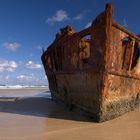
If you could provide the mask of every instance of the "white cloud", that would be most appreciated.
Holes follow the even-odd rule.
[[[12,61],[0,59],[0,72],[2,72],[6,71],[11,72],[15,71],[18,66],[18,64],[14,61]]]
[[[9,50],[14,52],[15,51],[22,46],[20,45],[22,44],[20,44],[16,42],[12,42],[14,43],[10,42],[11,43],[8,42],[7,42],[3,44],[4,47]]]
[[[18,78],[17,79],[21,81],[31,81],[35,78],[31,75],[27,76],[29,75],[20,75],[16,77]]]
[[[44,79],[44,75],[38,77],[37,75],[31,74],[22,74],[15,76],[2,74],[1,76],[0,74],[0,86],[3,85],[28,85],[26,86],[31,85],[47,85],[48,83],[47,79]]]
[[[79,20],[83,18],[85,16],[82,14],[83,13],[79,14],[72,19],[76,20]]]
[[[67,12],[61,9],[61,10],[56,11],[56,14],[54,16],[47,18],[46,22],[52,24],[56,22],[59,22],[69,19],[68,16]]]
[[[33,61],[29,61],[26,63],[26,67],[30,69],[38,69],[42,68],[42,65],[40,64],[34,63]]]
[[[88,11],[89,10],[85,10],[83,11],[75,16],[76,17],[71,18],[74,20],[80,20],[84,18]]]
[[[24,74],[22,74],[16,77],[16,79],[17,83],[23,85],[44,85],[48,84],[47,80],[42,77],[38,77],[33,74],[28,75]]]
[[[89,22],[85,27],[86,28],[90,27],[92,23],[93,22]]]

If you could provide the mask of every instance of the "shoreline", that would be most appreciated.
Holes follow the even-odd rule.
[[[89,140],[93,139],[98,140],[139,140],[140,136],[140,107],[132,111],[112,120],[106,122],[100,123],[96,123],[86,116],[81,113],[76,111],[77,110],[69,111],[65,105],[53,102],[50,98],[46,98],[43,96],[38,96],[43,94],[47,95],[44,89],[40,90],[36,89],[29,89],[31,90],[25,89],[9,89],[7,90],[1,90],[0,95],[7,95],[7,97],[10,97],[11,93],[17,96],[17,95],[22,94],[27,95],[27,97],[21,97],[15,98],[17,97],[9,98],[2,98],[0,101],[0,140],[58,140]]]
[[[47,89],[49,92],[49,87],[47,86],[18,86],[20,87],[16,86],[18,87],[12,86],[0,86],[0,90],[4,90],[2,89],[6,90],[11,89],[9,90],[16,89],[22,89],[20,90],[25,89]]]

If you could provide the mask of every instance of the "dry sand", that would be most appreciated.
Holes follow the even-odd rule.
[[[57,104],[51,101],[51,99],[47,97],[35,96],[17,97],[11,96],[13,97],[1,97],[0,100],[0,140],[140,140],[140,108],[138,108],[134,111],[128,113],[120,117],[110,121],[102,123],[97,123],[91,122],[91,120],[77,111],[70,112],[65,106],[61,104]],[[31,91],[23,90],[27,93],[31,93]],[[6,92],[9,96],[9,92],[4,91],[6,96]],[[0,91],[0,95],[2,95],[3,91]],[[37,91],[32,91],[34,93]],[[14,91],[10,92],[13,93]]]

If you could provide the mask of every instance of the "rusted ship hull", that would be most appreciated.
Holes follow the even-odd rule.
[[[105,121],[114,118],[127,112],[134,109],[135,107],[139,106],[140,100],[140,48],[139,46],[140,42],[140,38],[127,30],[112,19],[113,9],[111,4],[107,4],[106,9],[99,15],[95,19],[90,27],[79,32],[74,32],[72,27],[68,26],[62,30],[56,35],[56,39],[54,41],[42,55],[42,60],[49,83],[49,87],[52,95],[52,98],[63,101],[65,103],[70,106],[76,106],[84,110],[89,113],[99,122]]]

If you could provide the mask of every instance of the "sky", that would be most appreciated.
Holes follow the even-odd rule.
[[[42,48],[46,49],[53,41],[57,32],[59,32],[59,29],[68,25],[72,25],[75,31],[79,31],[89,26],[99,13],[101,13],[105,8],[105,3],[111,2],[114,6],[114,14],[113,18],[119,23],[127,28],[127,29],[136,34],[140,34],[140,19],[139,10],[140,0],[134,0],[133,1],[127,0],[0,0],[0,85],[46,85],[48,84],[42,64],[41,60]]]

